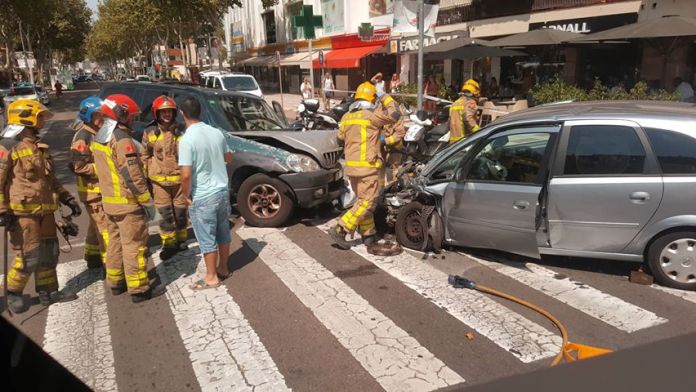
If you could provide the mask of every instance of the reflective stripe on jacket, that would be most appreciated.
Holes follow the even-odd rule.
[[[477,111],[478,107],[475,99],[466,96],[462,96],[453,103],[449,110],[450,116],[449,122],[450,124],[450,138],[449,142],[453,143],[461,139],[470,135],[479,130],[477,115]]]
[[[72,170],[76,176],[78,196],[81,202],[98,202],[101,198],[101,194],[92,152],[90,148],[93,138],[97,132],[86,124],[82,124],[75,134],[71,146],[71,156]]]
[[[0,189],[2,189],[0,200],[0,213],[11,211],[14,215],[25,216],[51,214],[58,209],[58,201],[65,203],[73,197],[59,183],[55,174],[55,166],[48,150],[48,145],[42,143],[37,136],[27,136],[18,141],[13,139],[3,139],[0,143]]]
[[[114,131],[112,139],[105,144],[95,142],[91,145],[102,195],[102,202],[105,213],[112,215],[120,215],[139,211],[142,205],[150,205],[152,202],[139,153],[130,134],[130,130],[120,125]]]
[[[364,176],[377,173],[383,164],[381,153],[380,136],[384,127],[395,123],[401,118],[401,114],[396,105],[395,101],[388,95],[384,95],[381,100],[384,109],[356,109],[343,115],[339,127],[338,138],[344,142],[345,172],[346,176]]]
[[[144,131],[143,138],[143,159],[149,179],[164,186],[181,184],[180,171],[178,164],[178,144],[182,135],[177,132],[178,124],[174,122],[168,130],[160,125],[156,125],[148,128]]]

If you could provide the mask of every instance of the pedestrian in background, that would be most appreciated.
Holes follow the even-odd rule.
[[[425,94],[434,97],[436,97],[438,94],[439,87],[433,75],[430,75],[424,85],[424,90]],[[431,100],[426,100],[424,103],[424,108],[426,111],[433,112],[436,110],[436,102]]]
[[[326,72],[323,83],[324,106],[325,110],[329,112],[331,103],[330,101],[333,97],[335,88],[333,80],[330,74]]]
[[[386,93],[385,88],[385,83],[383,79],[383,75],[380,71],[372,77],[371,81],[374,85],[377,91],[380,95]]]
[[[54,86],[55,93],[56,95],[56,99],[59,100],[62,95],[62,86],[61,82],[57,80]]]
[[[228,261],[231,238],[229,220],[230,212],[230,199],[228,189],[228,178],[226,163],[231,162],[232,156],[225,137],[221,131],[200,121],[201,105],[196,98],[189,96],[181,106],[180,111],[186,126],[186,132],[179,143],[179,158],[182,192],[190,204],[189,213],[195,235],[205,262],[206,268],[206,276],[189,286],[193,290],[201,290],[218,287],[221,281],[229,277]]]
[[[303,97],[303,99],[310,99],[312,96],[312,86],[309,80],[309,77],[305,77],[303,82],[301,86],[301,93]]]
[[[390,93],[393,94],[398,93],[398,91],[401,85],[400,76],[396,73],[395,72],[392,76],[389,87]]]
[[[691,85],[680,77],[676,77],[673,81],[675,92],[678,93],[681,102],[686,102],[691,100],[694,96],[694,91]]]

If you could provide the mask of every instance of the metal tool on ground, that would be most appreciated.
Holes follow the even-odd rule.
[[[601,348],[575,343],[569,341],[567,329],[557,318],[543,308],[509,294],[484,286],[478,284],[466,278],[456,275],[448,275],[448,282],[455,288],[465,288],[496,296],[511,301],[535,311],[539,313],[551,321],[560,331],[562,338],[561,350],[554,359],[550,366],[555,366],[563,360],[570,362],[576,361],[611,353],[612,350]]]

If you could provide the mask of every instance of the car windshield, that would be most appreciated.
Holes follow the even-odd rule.
[[[15,95],[31,95],[36,94],[34,87],[15,87],[14,90]]]
[[[287,129],[286,121],[283,121],[272,109],[266,102],[260,99],[251,97],[220,95],[209,98],[209,103],[213,106],[219,106],[224,117],[223,121],[227,123],[225,128],[234,131],[275,130]]]
[[[246,76],[226,76],[222,78],[225,89],[231,91],[250,91],[257,90],[258,86],[256,82],[252,77]]]

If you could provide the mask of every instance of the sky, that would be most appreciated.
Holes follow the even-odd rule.
[[[86,0],[86,2],[89,8],[91,8],[93,12],[93,14],[96,14],[97,10],[98,2],[100,0]]]

